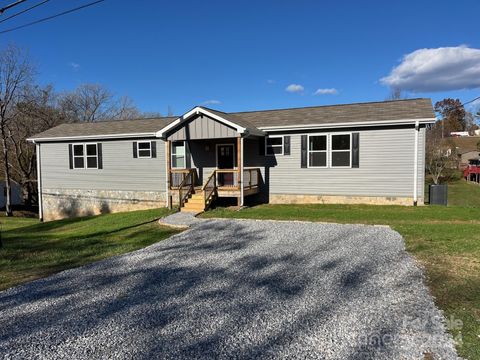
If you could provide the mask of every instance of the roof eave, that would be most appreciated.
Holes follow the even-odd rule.
[[[110,139],[133,138],[156,137],[156,132],[150,132],[148,133],[136,133],[114,134],[88,135],[76,136],[51,137],[35,137],[25,139],[29,142],[36,143],[45,142],[66,141],[85,140],[100,139],[98,140],[105,139]]]
[[[268,132],[275,131],[304,130],[312,130],[326,128],[336,128],[359,127],[373,127],[384,126],[407,125],[411,125],[416,123],[423,124],[431,124],[435,122],[437,118],[424,118],[420,119],[411,119],[389,120],[362,122],[329,123],[321,124],[308,124],[298,125],[276,126],[271,126],[259,127],[260,130]]]

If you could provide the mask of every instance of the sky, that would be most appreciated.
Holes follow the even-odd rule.
[[[392,86],[407,91],[409,97],[430,97],[434,102],[450,96],[466,102],[480,95],[480,31],[478,27],[479,1],[367,1],[305,1],[301,0],[203,1],[107,0],[94,6],[42,23],[0,35],[0,48],[12,43],[28,50],[37,67],[37,80],[42,84],[53,84],[58,91],[72,90],[81,83],[96,83],[104,85],[118,96],[128,95],[142,111],[166,114],[169,106],[175,114],[181,114],[199,104],[228,112],[386,100]],[[52,0],[24,14],[0,23],[0,31],[5,30],[88,3],[94,0]],[[23,4],[12,8],[0,16],[0,20],[37,3],[42,0],[28,0]],[[10,4],[14,0],[0,0],[0,5]],[[480,107],[479,101],[469,108]]]

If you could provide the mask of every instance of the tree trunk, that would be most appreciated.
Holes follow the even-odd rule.
[[[11,187],[10,170],[8,162],[8,152],[7,143],[4,135],[3,134],[2,139],[3,151],[3,155],[5,182],[5,213],[7,217],[9,217],[13,216],[13,214],[11,202]]]

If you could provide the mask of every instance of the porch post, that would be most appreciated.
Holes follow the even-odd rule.
[[[171,141],[167,140],[165,143],[166,149],[165,154],[166,152],[166,189],[167,205],[171,210],[172,208],[172,199],[170,190],[171,186]]]

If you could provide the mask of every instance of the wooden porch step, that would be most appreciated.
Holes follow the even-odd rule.
[[[203,204],[190,204],[189,206],[187,202],[184,207],[181,208],[181,211],[194,212],[200,212],[205,210],[205,208]]]

